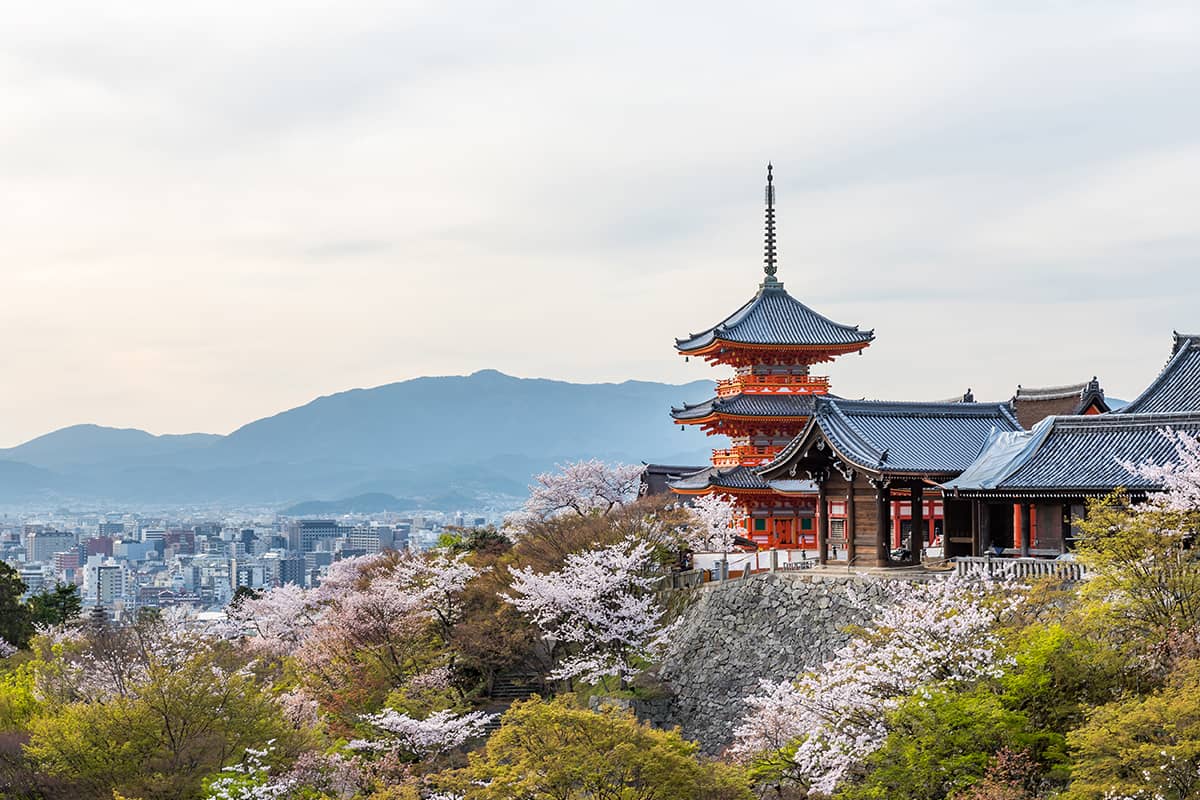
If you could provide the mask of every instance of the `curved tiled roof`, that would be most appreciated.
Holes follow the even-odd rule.
[[[771,463],[760,469],[760,474],[775,476],[810,440],[814,429],[818,429],[842,459],[872,472],[935,474],[957,473],[970,466],[996,430],[1021,430],[1008,403],[950,403],[863,401],[822,398],[817,401],[816,412],[805,431],[795,438]]]
[[[1156,491],[1162,487],[1129,471],[1123,464],[1150,461],[1161,464],[1173,459],[1175,453],[1173,445],[1161,432],[1167,428],[1200,435],[1200,412],[1175,414],[1116,414],[1048,417],[1031,431],[995,437],[973,465],[956,479],[945,484],[945,490],[979,494],[1018,494],[1030,492],[1056,492],[1070,494],[1105,494],[1117,488]]]
[[[874,337],[873,331],[860,331],[857,326],[847,326],[832,321],[814,311],[788,294],[780,283],[768,284],[761,287],[756,295],[731,316],[709,329],[675,341],[677,349],[685,353],[701,349],[718,340],[733,343],[800,347],[839,346],[859,344],[866,346]]]
[[[715,397],[698,404],[686,404],[681,408],[673,408],[670,415],[678,421],[698,420],[717,414],[732,416],[759,417],[791,417],[810,416],[814,411],[817,395],[790,395],[740,394],[726,398]]]
[[[701,491],[709,487],[746,490],[768,490],[769,486],[752,468],[741,466],[724,469],[709,467],[671,482],[669,486],[673,489],[685,491]]]
[[[1185,334],[1175,333],[1171,358],[1158,376],[1138,397],[1116,413],[1125,414],[1152,413],[1169,413],[1193,411],[1200,411],[1200,334]]]

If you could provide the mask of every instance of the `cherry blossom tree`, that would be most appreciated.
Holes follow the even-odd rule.
[[[739,535],[745,520],[744,512],[739,504],[729,495],[715,493],[695,497],[688,509],[690,524],[684,529],[685,539],[689,547],[696,552],[714,552],[727,553],[733,549],[735,538]]]
[[[0,638],[0,658],[6,658],[16,653],[17,652],[17,648],[2,638]]]
[[[261,597],[244,599],[235,606],[228,607],[226,613],[236,630],[254,633],[249,640],[250,647],[266,654],[280,656],[292,654],[316,623],[321,613],[321,601],[314,592],[290,583],[267,590]]]
[[[664,610],[650,591],[655,581],[651,574],[653,545],[648,541],[629,538],[610,547],[568,555],[562,569],[537,575],[531,568],[513,570],[512,594],[504,597],[534,623],[546,637],[569,646],[571,651],[550,675],[557,679],[580,679],[592,683],[615,676],[623,683],[637,673],[636,660],[656,658],[663,645],[667,629],[663,621]]]
[[[1156,506],[1165,511],[1188,514],[1200,512],[1200,437],[1168,427],[1159,432],[1172,445],[1175,458],[1161,464],[1146,460],[1140,463],[1122,462],[1125,467],[1138,476],[1163,486],[1164,491],[1152,500]]]
[[[385,752],[401,752],[418,759],[422,759],[446,753],[456,749],[485,731],[488,723],[495,715],[482,712],[472,712],[460,715],[448,710],[436,712],[423,719],[417,719],[389,707],[378,714],[363,715],[361,719],[382,732],[384,738],[368,740],[354,740],[349,745],[351,749]]]
[[[303,650],[313,663],[327,662],[330,651],[356,648],[379,653],[395,653],[397,640],[412,638],[424,624],[433,620],[445,634],[460,616],[459,595],[479,571],[466,562],[466,554],[453,555],[445,552],[422,554],[406,551],[396,554],[366,556],[334,562],[317,589],[307,590],[291,583],[271,589],[258,598],[247,598],[227,612],[233,624],[255,635],[249,641],[250,646],[272,656],[294,655]]]
[[[462,614],[461,601],[462,594],[468,583],[482,572],[468,563],[466,553],[453,554],[446,551],[438,551],[425,556],[408,553],[399,560],[389,578],[417,598],[419,607],[439,625],[444,638],[449,638],[449,631],[460,619]]]
[[[787,774],[815,794],[829,794],[883,744],[888,733],[887,715],[905,699],[934,683],[964,684],[998,675],[1002,666],[997,655],[1000,643],[994,629],[999,617],[1020,602],[1023,596],[1007,583],[952,578],[924,583],[893,582],[891,602],[879,609],[862,634],[841,648],[829,662],[793,683],[764,683],[759,694],[746,700],[751,711],[735,731],[734,755],[747,760],[790,744],[796,745]]]
[[[521,510],[507,517],[505,527],[515,535],[520,535],[526,525],[533,521],[546,519],[564,513],[585,516],[592,514],[607,514],[615,508],[628,504],[637,498],[641,475],[644,468],[640,465],[609,464],[597,459],[558,465],[558,472],[538,474],[530,490],[530,495]]]

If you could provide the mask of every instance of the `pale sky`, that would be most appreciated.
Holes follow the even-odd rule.
[[[227,432],[246,422],[342,389],[485,368],[574,381],[695,380],[719,373],[675,355],[672,339],[714,324],[750,297],[761,277],[763,166],[776,163],[781,278],[794,295],[836,321],[876,328],[876,344],[827,368],[839,395],[936,400],[973,388],[980,399],[1006,399],[1016,387],[1100,379],[1111,396],[1131,399],[1164,364],[1173,328],[1200,330],[1200,6],[1194,2],[922,2],[591,3],[155,2],[46,2],[7,7],[0,40],[0,447],[76,422],[139,427],[158,433]]]

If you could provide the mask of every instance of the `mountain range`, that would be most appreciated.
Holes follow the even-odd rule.
[[[679,385],[637,381],[591,384],[511,377],[490,369],[466,376],[426,377],[321,397],[307,404],[250,423],[229,434],[153,435],[142,430],[75,425],[0,451],[0,504],[33,505],[101,502],[164,505],[247,505],[277,507],[310,501],[339,501],[299,508],[340,508],[347,504],[409,503],[408,507],[453,508],[484,507],[504,495],[510,500],[524,495],[532,475],[566,461],[590,458],[627,462],[707,463],[712,443],[694,432],[682,433],[669,421],[669,407],[712,396],[711,380]]]

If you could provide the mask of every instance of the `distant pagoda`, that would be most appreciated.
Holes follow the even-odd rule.
[[[709,435],[725,435],[731,438],[731,448],[712,451],[712,467],[678,478],[668,484],[675,493],[685,495],[728,494],[741,504],[747,516],[747,533],[760,547],[814,547],[816,488],[811,495],[777,495],[753,470],[772,460],[805,427],[813,413],[816,396],[829,394],[829,378],[810,375],[810,367],[866,348],[874,338],[875,333],[833,322],[792,297],[777,278],[773,168],[767,165],[764,268],[766,276],[754,297],[725,320],[702,332],[675,341],[678,353],[733,367],[736,375],[718,382],[716,396],[704,402],[672,409],[672,418],[681,425],[697,425]]]

